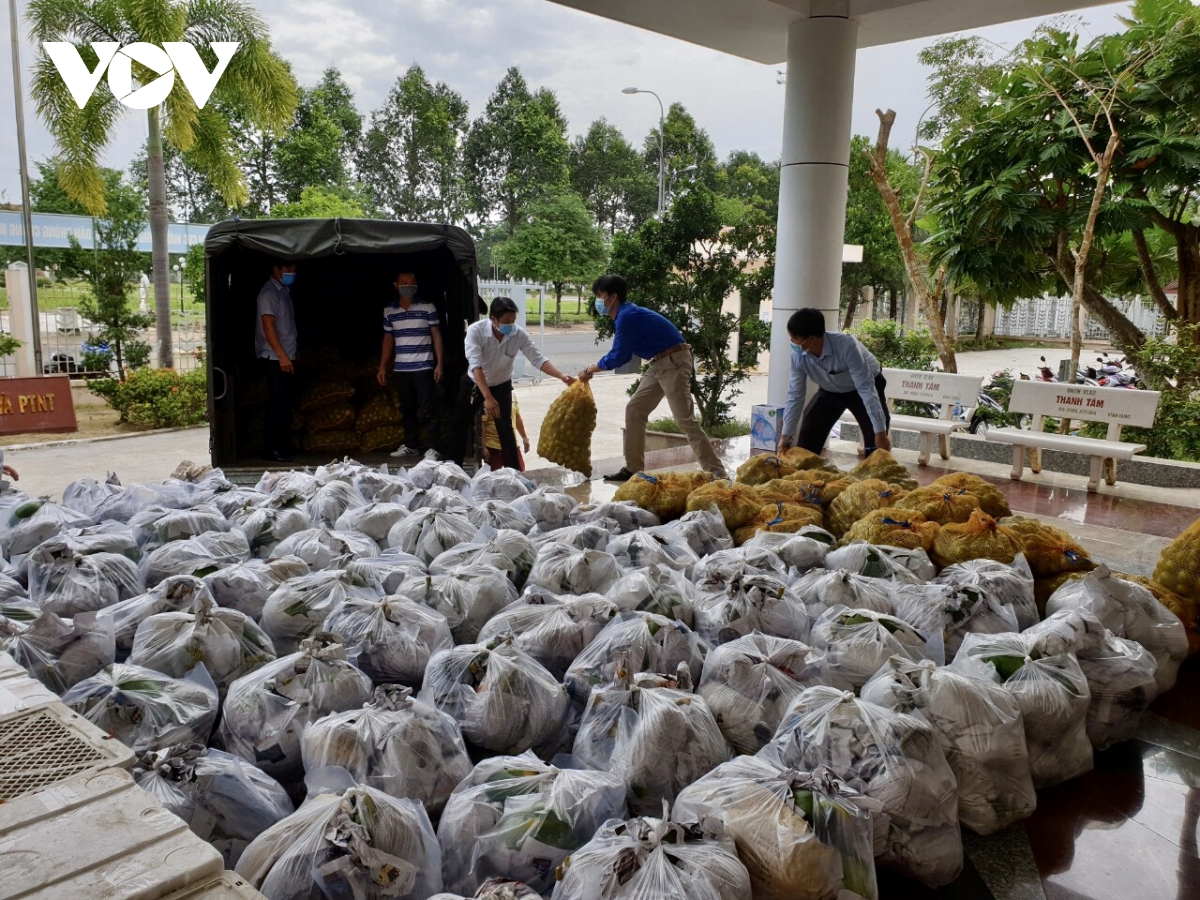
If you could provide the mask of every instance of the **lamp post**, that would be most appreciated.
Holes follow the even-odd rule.
[[[664,213],[665,199],[665,185],[664,181],[665,165],[664,149],[665,137],[665,111],[661,98],[653,91],[640,89],[636,87],[626,87],[622,92],[626,94],[634,94],[643,93],[653,95],[660,105],[659,156],[658,195],[658,219],[662,219]]]
[[[180,286],[180,310],[182,316],[184,313],[184,300],[183,273],[181,265],[178,263],[173,266],[173,270],[177,273]]]
[[[43,373],[41,327],[37,293],[37,273],[33,243],[32,210],[29,183],[23,111],[23,92],[19,52],[20,44],[19,19],[15,0],[9,0],[11,51],[12,58],[17,147],[19,162],[22,193],[22,208],[28,271],[28,285],[32,322],[31,332],[34,356],[35,370],[38,374]]]

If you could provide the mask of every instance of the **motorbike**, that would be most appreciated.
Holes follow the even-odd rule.
[[[1012,370],[1004,369],[993,372],[989,382],[981,388],[978,398],[978,403],[972,413],[968,426],[969,432],[973,434],[984,433],[990,426],[1009,426],[1026,427],[1031,418],[1027,415],[1010,413],[1007,408],[1014,381]]]

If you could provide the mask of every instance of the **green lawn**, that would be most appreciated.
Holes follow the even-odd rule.
[[[585,296],[580,312],[576,312],[579,302],[578,295],[564,294],[562,301],[562,324],[589,324],[595,321],[588,304],[588,298]],[[539,295],[530,291],[526,296],[527,327],[539,325]],[[553,294],[548,292],[545,298],[545,305],[546,325],[554,325],[555,302]]]
[[[37,292],[39,310],[45,312],[65,308],[78,308],[81,301],[90,297],[90,288],[85,282],[55,282],[48,286],[40,285]],[[184,284],[182,290],[182,309],[188,313],[203,313],[205,309],[203,304],[197,302],[190,284]],[[172,282],[170,291],[173,311],[180,312],[180,285]],[[0,286],[0,310],[8,310],[8,297],[6,288]],[[138,292],[136,288],[131,288],[128,293],[130,304],[136,307],[138,303]]]

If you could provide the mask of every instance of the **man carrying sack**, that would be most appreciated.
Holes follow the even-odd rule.
[[[694,368],[693,352],[676,326],[659,313],[627,302],[627,282],[621,275],[607,274],[597,279],[593,286],[597,314],[609,316],[614,322],[615,337],[609,354],[579,373],[579,378],[586,383],[596,372],[618,369],[635,355],[650,362],[649,369],[642,377],[637,390],[626,406],[624,442],[625,468],[604,477],[605,481],[624,482],[645,468],[646,424],[650,415],[665,396],[674,419],[689,443],[701,467],[721,479],[728,476],[711,443],[695,419],[690,384]]]

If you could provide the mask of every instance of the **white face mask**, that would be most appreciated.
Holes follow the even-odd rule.
[[[399,295],[403,298],[411,299],[415,297],[419,286],[406,284],[404,285],[399,285],[397,288]]]

